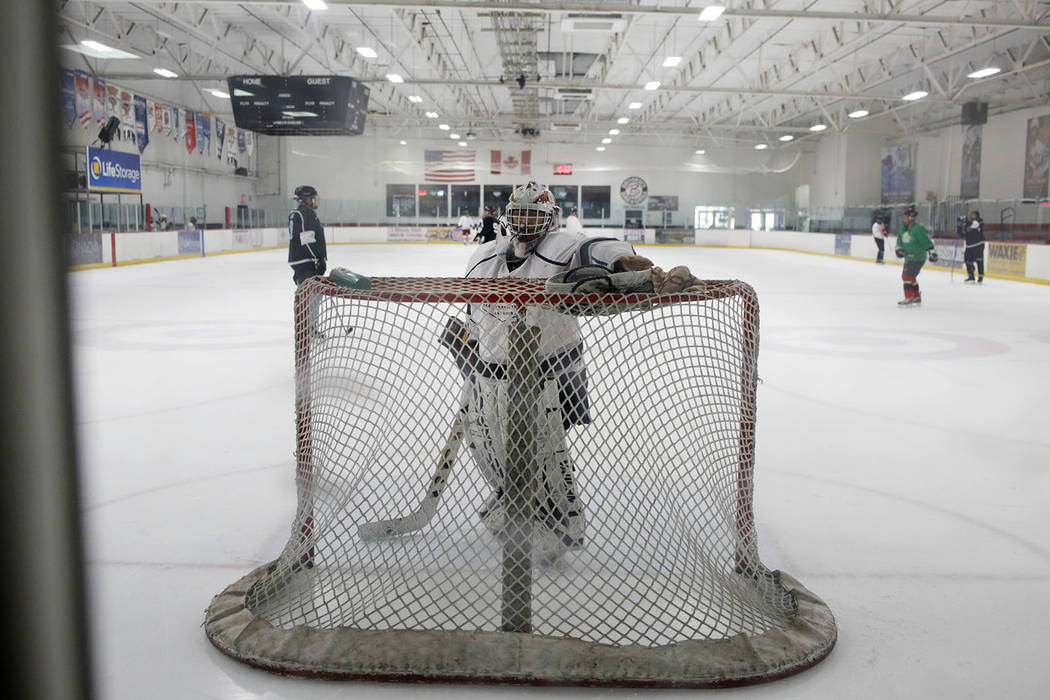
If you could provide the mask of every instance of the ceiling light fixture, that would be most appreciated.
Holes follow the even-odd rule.
[[[997,67],[985,67],[987,68],[980,69],[971,73],[966,76],[972,79],[978,79],[991,76],[1001,72],[1001,69]]]
[[[403,140],[400,140],[400,145],[407,145],[407,141]]]
[[[869,115],[869,110],[859,109],[849,113],[848,116],[855,119],[864,117]]]
[[[633,110],[637,110],[641,108],[643,103],[639,102],[632,102],[628,105],[628,109]]]
[[[302,0],[302,2],[305,6],[311,10],[318,11],[324,11],[329,8],[323,0]]]
[[[595,150],[601,152],[606,150],[604,146],[599,146],[595,148],[597,149]]]
[[[358,54],[365,58],[377,58],[377,55],[376,51],[369,47],[363,46],[355,48]]]
[[[629,123],[630,119],[626,117],[619,117],[617,121],[618,124],[625,124]]]
[[[794,136],[789,134],[786,134],[779,137],[779,141],[784,142],[788,142],[793,141],[795,137]]]
[[[920,90],[904,95],[901,99],[905,101],[915,101],[923,98],[927,96],[928,92]]]
[[[164,68],[154,68],[153,72],[163,77],[168,78],[174,78],[178,77],[176,73]]]
[[[230,99],[230,95],[227,93],[217,89],[208,89],[207,91],[214,96],[219,98],[226,99]]]
[[[424,100],[421,96],[415,95],[410,95],[409,97],[408,95],[408,100],[413,103],[420,103]]]
[[[438,113],[434,112],[429,112],[429,111],[425,113],[426,118],[435,119],[439,117]]]
[[[461,147],[465,147],[468,145],[466,141],[459,141],[458,144]]]
[[[703,149],[697,149],[695,152],[696,155],[703,155],[707,152]]]
[[[445,131],[449,131],[451,127],[447,124],[439,124],[439,129]]]
[[[386,74],[386,79],[392,83],[398,84],[405,82],[402,76],[396,73]]]
[[[455,133],[453,133],[449,135],[451,139],[456,140],[460,139],[460,135]]]
[[[715,20],[722,15],[726,8],[720,5],[709,5],[703,9],[698,18],[699,21],[709,22]]]
[[[815,132],[820,132],[827,129],[827,125],[820,123],[811,126],[808,130]]]
[[[120,59],[131,59],[140,58],[135,54],[120,50],[92,40],[84,40],[77,44],[65,44],[60,47],[93,57],[107,60]]]
[[[650,81],[645,84],[644,89],[648,91],[653,91],[659,88],[661,83],[658,81]]]
[[[764,150],[768,148],[768,145],[764,143],[759,143],[754,146],[755,151],[756,150]]]
[[[682,56],[668,56],[663,60],[662,66],[666,68],[672,68],[678,66],[682,60]]]
[[[612,139],[610,138],[603,138],[601,141],[602,144],[608,144],[612,142]]]
[[[620,130],[613,128],[615,129],[610,129],[608,132],[609,134],[614,136],[620,134]]]

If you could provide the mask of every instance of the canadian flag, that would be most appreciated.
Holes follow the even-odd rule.
[[[499,150],[491,150],[491,174],[514,174],[527,175],[531,174],[531,150],[526,150],[518,152],[506,152]]]

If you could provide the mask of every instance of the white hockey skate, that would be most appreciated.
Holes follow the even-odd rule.
[[[583,549],[585,544],[586,521],[583,508],[575,494],[570,492],[569,499],[570,504],[563,515],[559,517],[547,512],[545,508],[538,506],[532,530],[532,558],[535,565],[548,566],[554,563],[568,551]],[[509,524],[504,506],[500,498],[501,494],[497,493],[490,496],[479,512],[479,517],[488,531],[502,541],[507,537]]]

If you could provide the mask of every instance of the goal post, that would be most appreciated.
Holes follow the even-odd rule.
[[[837,639],[835,620],[826,605],[789,574],[768,569],[760,560],[753,508],[758,335],[758,301],[752,287],[738,281],[708,281],[693,293],[551,294],[535,279],[371,278],[369,288],[353,288],[315,277],[296,293],[296,514],[283,552],[216,595],[206,613],[205,634],[219,650],[245,663],[284,674],[337,678],[666,687],[719,687],[764,682],[803,670],[825,658]],[[456,359],[441,347],[450,317],[466,320],[475,336]]]

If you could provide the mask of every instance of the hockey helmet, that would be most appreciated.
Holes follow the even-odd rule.
[[[530,180],[527,184],[516,187],[510,195],[505,214],[506,226],[512,237],[522,242],[539,241],[545,234],[559,227],[560,209],[553,195],[548,188]]]
[[[294,195],[295,199],[301,202],[304,202],[308,199],[313,198],[318,196],[318,193],[315,187],[308,185],[302,185],[295,188]]]
[[[905,208],[902,214],[902,216],[906,217],[910,216],[911,217],[918,217],[918,209],[913,205]]]

